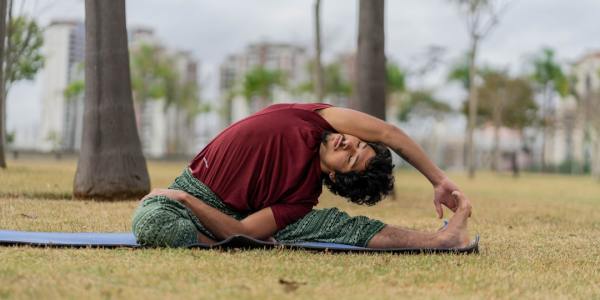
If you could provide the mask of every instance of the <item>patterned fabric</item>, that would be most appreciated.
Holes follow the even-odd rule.
[[[312,242],[327,242],[366,247],[371,238],[379,232],[385,225],[383,222],[363,216],[359,216],[351,217],[346,213],[335,208],[330,208],[326,209],[315,209],[295,223],[289,225],[277,233],[274,237],[278,242],[283,243]]]
[[[179,202],[171,200],[163,196],[147,198],[137,209],[134,214],[132,224],[133,232],[140,244],[150,246],[184,247],[198,243],[197,236],[198,231],[215,240],[215,238],[201,223],[192,211]],[[382,222],[362,216],[351,217],[346,213],[334,208],[313,210],[304,217],[281,230],[273,237],[280,243],[291,243],[307,241],[336,243],[366,247],[372,237],[376,234],[386,225]],[[244,214],[238,213],[227,206],[206,186],[201,182],[195,179],[188,168],[177,178],[169,188],[184,191],[203,201],[209,205],[238,220],[245,218]]]
[[[138,242],[143,245],[155,246],[184,247],[198,243],[197,234],[199,232],[213,239],[216,239],[212,233],[205,228],[191,210],[184,205],[176,201],[171,200],[164,196],[156,196],[149,198],[142,202],[135,212],[132,221],[132,230]],[[222,202],[218,198],[209,188],[193,177],[189,169],[187,167],[182,174],[176,178],[169,188],[184,191],[203,201],[209,205],[238,220],[244,219],[245,215],[237,213],[228,207]]]

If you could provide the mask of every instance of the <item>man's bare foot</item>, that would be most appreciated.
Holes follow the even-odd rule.
[[[469,239],[467,228],[467,221],[471,213],[471,204],[464,194],[457,191],[453,191],[452,196],[456,199],[458,208],[450,220],[446,230],[440,231],[440,238],[444,247],[453,248],[460,248],[468,245]]]

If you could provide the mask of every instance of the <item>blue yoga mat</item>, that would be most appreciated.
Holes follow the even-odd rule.
[[[22,231],[0,230],[0,245],[5,246],[17,246],[22,245],[48,247],[75,247],[108,248],[126,247],[131,248],[143,248],[137,242],[132,233],[77,233],[55,232],[28,232]],[[228,249],[278,248],[313,250],[320,251],[343,252],[383,252],[406,253],[478,253],[479,235],[466,247],[450,249],[446,248],[441,249],[437,248],[416,249],[410,248],[400,248],[380,249],[360,247],[349,245],[331,243],[315,242],[305,242],[290,244],[266,242],[242,235],[235,235],[214,245],[198,244],[189,247],[192,248],[213,249],[211,248]]]

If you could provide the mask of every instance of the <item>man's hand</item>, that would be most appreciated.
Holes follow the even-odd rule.
[[[164,196],[172,200],[177,201],[185,205],[185,204],[188,194],[184,192],[179,190],[169,189],[152,189],[152,191],[141,199],[142,202],[148,198],[156,196]]]
[[[458,207],[458,204],[456,200],[451,194],[455,191],[460,191],[459,189],[450,179],[446,178],[438,184],[434,186],[434,203],[438,218],[443,218],[443,211],[442,204],[447,207],[454,212],[455,212]]]

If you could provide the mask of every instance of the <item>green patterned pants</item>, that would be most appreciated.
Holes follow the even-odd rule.
[[[135,211],[132,222],[133,232],[140,244],[152,246],[183,247],[198,243],[197,236],[198,232],[202,233],[211,238],[215,239],[212,233],[206,229],[194,214],[184,205],[163,196],[156,196],[145,200]],[[315,209],[299,220],[276,233],[274,237],[279,243],[291,243],[308,241],[315,242],[327,242],[361,246],[366,246],[372,237],[376,234],[386,225],[381,222],[362,216],[351,217],[346,213],[334,208]],[[188,168],[177,178],[169,188],[184,191],[203,201],[209,205],[238,220],[244,219],[246,215],[236,212],[227,206],[206,186],[192,175]]]

